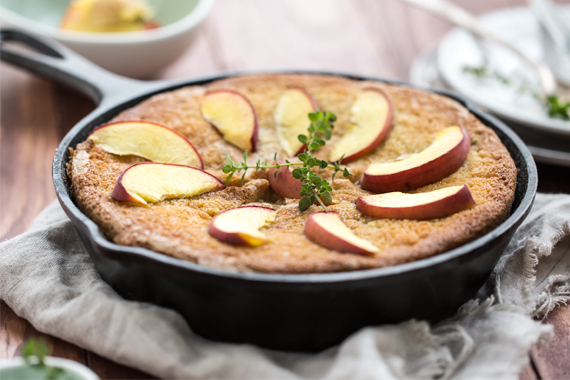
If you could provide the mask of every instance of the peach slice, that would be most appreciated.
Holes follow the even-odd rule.
[[[273,191],[278,195],[283,198],[287,198],[298,199],[302,198],[300,194],[302,190],[302,182],[298,179],[294,178],[293,174],[289,167],[281,167],[278,171],[275,167],[268,170],[267,177],[270,186]],[[277,170],[277,178],[275,178],[275,173]],[[283,162],[279,160],[279,164]]]
[[[255,152],[258,139],[258,122],[256,112],[252,104],[247,97],[237,91],[226,89],[209,90],[204,96],[201,106],[201,112],[204,119],[216,127],[226,141],[243,150],[247,150],[250,152]]]
[[[303,198],[300,194],[302,190],[302,181],[294,177],[289,167],[281,167],[278,171],[275,167],[268,170],[267,178],[271,188],[276,194],[283,198],[299,199]],[[321,200],[326,206],[339,203],[334,199],[330,202],[325,201],[321,195]],[[277,173],[277,178],[275,178],[275,170]],[[277,160],[281,163],[283,161]]]
[[[344,155],[341,163],[345,164],[355,160],[370,152],[385,139],[392,127],[392,106],[389,98],[383,91],[377,88],[366,88],[357,97],[351,108],[351,120],[352,124],[348,130],[334,146],[331,150],[329,161],[334,162],[338,161]]]
[[[289,156],[293,156],[303,152],[305,145],[297,139],[300,134],[306,134],[311,122],[308,118],[308,114],[313,112],[319,108],[315,100],[307,90],[299,86],[289,86],[281,96],[274,114],[277,128],[277,134],[282,147]]]
[[[92,140],[97,146],[110,153],[118,155],[135,155],[156,162],[176,164],[190,166],[203,169],[203,161],[195,148],[188,139],[178,132],[165,126],[155,123],[143,121],[123,121],[105,124],[95,129],[88,138]]]
[[[373,255],[379,252],[379,249],[368,241],[358,237],[341,221],[338,212],[317,212],[310,215],[305,226],[304,232],[308,239],[317,244],[329,249],[344,252],[365,255]]]
[[[60,28],[75,31],[104,33],[107,32],[127,32],[140,31],[146,29],[148,24],[152,23],[157,24],[157,22],[152,20],[153,12],[145,1],[137,0],[72,0],[69,5],[60,24]]]
[[[402,160],[384,163],[371,164],[364,172],[361,179],[361,188],[376,193],[382,193],[398,191],[409,191],[443,179],[456,171],[461,167],[467,156],[470,148],[471,142],[468,132],[462,126],[453,126],[440,131],[436,136],[432,144],[422,151]]]
[[[394,219],[405,219],[422,220],[440,218],[445,217],[473,206],[475,202],[467,186],[463,185],[444,188],[424,193],[409,194],[397,192],[365,196],[359,197],[356,202],[357,209],[366,215],[377,218]]]
[[[178,198],[187,198],[209,192],[221,190],[226,187],[219,179],[202,170],[187,166],[161,163],[139,163],[129,167],[119,176],[111,195],[114,200],[148,207],[148,202],[157,202],[165,199]]]
[[[245,245],[253,247],[261,246],[269,241],[266,235],[259,231],[259,229],[273,222],[275,218],[276,212],[271,208],[259,206],[244,206],[227,210],[217,215],[211,220],[208,231],[210,235],[222,242],[234,245]]]

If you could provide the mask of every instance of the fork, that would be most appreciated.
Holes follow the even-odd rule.
[[[441,16],[451,22],[466,29],[477,36],[494,42],[509,50],[519,57],[528,67],[535,71],[539,80],[542,95],[547,96],[556,94],[557,82],[552,71],[544,62],[531,59],[516,47],[490,31],[474,16],[462,8],[451,2],[446,0],[401,0],[410,4],[423,8]]]

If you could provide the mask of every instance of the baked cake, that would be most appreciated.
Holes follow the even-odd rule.
[[[282,94],[293,86],[308,91],[321,110],[334,113],[337,117],[331,139],[313,155],[328,160],[334,148],[353,125],[353,105],[364,89],[378,89],[389,98],[393,112],[391,128],[381,142],[359,157],[343,165],[352,173],[347,179],[337,174],[331,193],[334,201],[326,207],[337,213],[343,224],[357,236],[377,248],[373,253],[363,254],[340,252],[316,243],[305,234],[305,226],[310,216],[322,210],[317,204],[301,212],[298,199],[280,197],[271,189],[265,170],[249,170],[242,185],[238,175],[231,179],[224,188],[190,197],[150,202],[144,207],[114,200],[111,196],[120,175],[131,165],[149,161],[141,156],[111,154],[91,139],[79,144],[74,151],[68,168],[75,200],[80,209],[100,227],[109,240],[121,245],[143,247],[184,260],[226,270],[283,273],[312,273],[346,271],[391,266],[436,255],[475,239],[501,223],[508,216],[514,196],[517,172],[514,162],[496,134],[462,106],[449,98],[410,87],[370,81],[356,81],[334,76],[277,74],[239,76],[213,82],[203,86],[190,86],[156,95],[117,115],[112,121],[148,121],[174,129],[189,140],[201,157],[204,171],[224,182],[227,176],[222,170],[227,154],[236,162],[242,160],[244,149],[227,141],[225,134],[206,117],[201,107],[207,94],[220,90],[241,94],[249,101],[257,116],[257,141],[242,139],[256,150],[247,157],[253,165],[259,158],[271,162],[275,152],[282,161],[293,157],[277,130],[276,116]],[[429,147],[440,132],[452,126],[460,126],[471,137],[465,159],[457,170],[437,181],[405,192],[410,194],[424,193],[453,186],[467,186],[476,204],[447,216],[424,220],[378,218],[363,214],[356,206],[357,198],[373,194],[361,188],[363,174],[371,165],[402,160]],[[248,205],[274,209],[274,220],[260,230],[268,238],[265,244],[254,246],[229,244],[219,240],[208,232],[212,218],[226,210]],[[330,180],[333,170],[326,169],[319,174]]]

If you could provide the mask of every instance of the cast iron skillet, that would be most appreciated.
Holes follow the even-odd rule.
[[[340,273],[290,275],[255,273],[233,273],[205,267],[144,249],[117,245],[107,240],[97,225],[81,212],[72,199],[66,169],[70,156],[69,149],[84,141],[93,129],[119,113],[158,93],[190,85],[199,85],[238,74],[227,74],[168,82],[142,82],[121,77],[105,71],[59,45],[47,43],[15,31],[3,30],[1,34],[3,60],[83,91],[100,105],[70,130],[57,149],[53,164],[53,180],[59,201],[76,228],[102,278],[125,298],[153,303],[174,309],[186,318],[193,331],[209,339],[242,343],[251,343],[268,348],[303,351],[317,351],[334,345],[364,326],[399,322],[412,318],[436,321],[451,314],[474,295],[486,280],[516,229],[527,215],[534,199],[537,185],[537,170],[531,155],[517,135],[497,119],[481,111],[469,101],[450,93],[434,91],[457,101],[466,107],[486,125],[493,129],[507,148],[519,169],[516,193],[510,217],[500,225],[480,238],[449,251],[429,258],[393,267]],[[17,52],[5,45],[6,40],[23,43],[43,54]],[[410,85],[405,83],[341,74],[334,74],[357,80],[378,80],[383,82]]]

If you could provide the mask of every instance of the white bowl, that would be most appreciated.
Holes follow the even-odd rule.
[[[77,362],[67,359],[55,357],[46,357],[45,360],[46,365],[61,368],[73,374],[73,378],[79,378],[83,380],[99,380],[99,377],[89,368]],[[25,370],[26,365],[24,359],[20,357],[16,357],[11,359],[0,361],[0,370],[12,370],[16,369],[20,370]],[[29,373],[23,372],[13,377],[30,379],[29,375],[34,376]]]
[[[147,77],[166,67],[181,55],[196,34],[197,28],[211,10],[214,0],[147,0],[156,14],[156,18],[163,26],[156,29],[138,32],[112,33],[92,33],[61,30],[58,26],[70,0],[2,0],[0,8],[0,20],[2,27],[8,27],[22,30],[39,36],[51,38],[74,50],[103,68],[121,75],[139,78]]]

